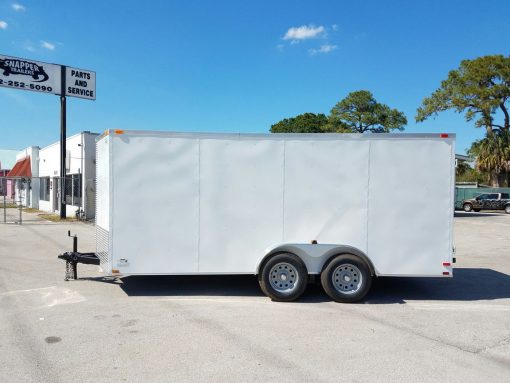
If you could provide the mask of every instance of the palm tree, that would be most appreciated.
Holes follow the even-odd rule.
[[[483,171],[489,173],[489,181],[491,186],[498,187],[505,184],[510,185],[510,135],[508,131],[499,129],[487,133],[485,138],[474,142],[468,152],[468,154],[476,158],[476,170]]]

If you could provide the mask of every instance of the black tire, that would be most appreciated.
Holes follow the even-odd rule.
[[[482,210],[480,209],[473,209],[474,212],[479,212]]]
[[[508,206],[507,204],[504,208],[505,213],[510,214],[510,203]]]
[[[471,212],[473,209],[471,204],[469,203],[467,203],[463,205],[463,210],[466,212]]]
[[[308,281],[308,273],[305,265],[301,259],[295,255],[290,253],[281,253],[273,256],[264,262],[259,274],[259,282],[261,289],[265,295],[276,301],[284,302],[293,301],[300,297],[306,289]]]
[[[360,258],[351,254],[343,254],[335,257],[328,262],[321,273],[321,283],[327,295],[337,302],[345,303],[356,302],[362,300],[366,296],[370,289],[372,282],[372,277],[369,268],[365,262]]]

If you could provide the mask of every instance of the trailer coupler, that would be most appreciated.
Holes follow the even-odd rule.
[[[77,263],[99,265],[100,261],[95,253],[82,253],[77,251],[77,236],[71,236],[70,230],[68,232],[68,236],[73,238],[73,252],[66,252],[62,254],[58,255],[58,258],[66,261],[65,281],[72,279],[77,280]]]

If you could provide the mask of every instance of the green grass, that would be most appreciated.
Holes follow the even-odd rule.
[[[33,208],[23,208],[23,211],[29,213],[39,213],[40,211],[40,210]]]
[[[13,203],[7,203],[4,205],[1,201],[0,204],[0,208],[4,208],[4,206],[7,208],[19,208],[19,206]]]
[[[65,219],[61,219],[59,215],[51,214],[39,214],[37,215],[43,219],[53,222],[74,222],[78,220],[74,217],[68,217]]]

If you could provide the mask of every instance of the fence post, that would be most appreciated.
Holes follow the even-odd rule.
[[[85,207],[84,200],[83,181],[83,176],[81,173],[81,169],[80,172],[78,180],[79,185],[78,189],[78,193],[80,196],[80,204],[79,208],[80,214],[80,218],[81,220],[84,219],[85,214],[84,213],[84,205]]]
[[[21,190],[22,180],[20,177],[18,184],[19,205],[19,223],[21,226],[22,222],[22,197]]]

